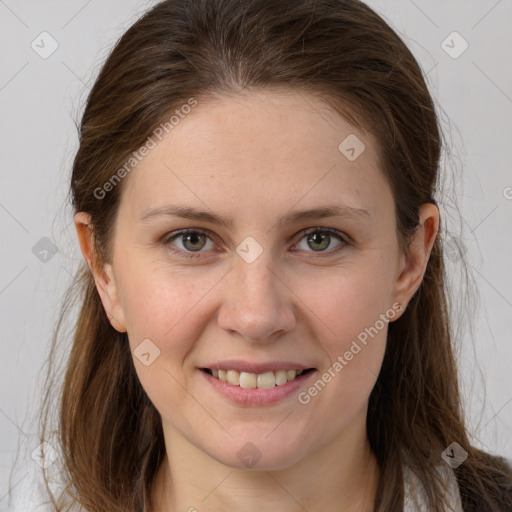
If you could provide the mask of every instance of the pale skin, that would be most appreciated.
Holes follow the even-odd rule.
[[[387,325],[307,404],[299,403],[296,394],[272,405],[247,407],[232,403],[206,383],[199,367],[228,357],[266,363],[273,360],[301,362],[316,370],[315,382],[350,346],[354,338],[398,303],[405,308],[421,283],[439,227],[439,212],[434,204],[421,205],[418,231],[408,250],[402,252],[398,245],[392,192],[379,167],[376,141],[369,133],[360,131],[314,96],[291,91],[267,90],[234,96],[219,96],[201,103],[125,178],[113,241],[112,261],[95,266],[88,215],[79,211],[74,219],[82,252],[94,273],[97,289],[114,329],[127,333],[132,352],[147,338],[160,349],[160,356],[147,367],[134,355],[134,364],[142,385],[161,415],[167,453],[152,490],[155,511],[258,511],[269,508],[284,512],[371,511],[378,483],[378,465],[369,445],[365,427],[368,399],[379,372],[386,344]],[[140,219],[151,209],[173,205],[188,206],[233,219],[232,226],[162,215]],[[342,204],[364,210],[367,214],[318,218],[280,225],[277,221],[291,212]],[[337,147],[349,134],[355,134],[367,147],[355,161],[349,161]],[[235,250],[250,235],[263,251],[249,264]],[[258,448],[262,458],[249,469],[236,455],[248,441]],[[195,239],[169,236],[185,228],[200,230]],[[318,228],[316,240],[300,232],[306,228]]]

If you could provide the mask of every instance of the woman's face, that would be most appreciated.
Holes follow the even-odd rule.
[[[109,278],[101,297],[116,329],[127,331],[137,373],[147,394],[161,415],[167,442],[185,443],[225,464],[236,467],[284,468],[334,443],[340,435],[364,429],[368,397],[376,381],[384,355],[388,322],[400,317],[398,302],[405,306],[420,282],[407,274],[408,265],[398,246],[392,193],[379,168],[376,141],[367,133],[362,133],[312,95],[269,90],[200,102],[138,165],[126,178],[114,233],[112,262],[106,267]],[[204,370],[230,370],[226,384]],[[293,370],[307,370],[293,381]],[[242,387],[235,384],[241,371]]]

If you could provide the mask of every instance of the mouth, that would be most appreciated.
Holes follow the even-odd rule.
[[[254,373],[229,369],[219,369],[201,368],[199,369],[217,380],[235,387],[250,389],[271,389],[275,387],[282,386],[297,379],[299,376],[307,374],[315,370],[315,368],[301,369],[293,369],[272,371],[268,371],[261,373]]]

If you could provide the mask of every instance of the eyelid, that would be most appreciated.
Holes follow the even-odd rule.
[[[191,233],[197,233],[205,235],[213,241],[218,237],[211,231],[205,228],[186,228],[174,232],[168,233],[161,239],[162,244],[169,247],[172,252],[177,253],[185,258],[195,258],[200,257],[203,251],[184,251],[181,249],[175,247],[170,243],[181,236]],[[319,232],[328,234],[337,237],[342,244],[336,248],[326,251],[319,251],[316,253],[318,256],[335,254],[347,246],[351,244],[351,240],[349,236],[333,228],[329,228],[320,226],[313,226],[315,227],[306,228],[298,232],[294,238],[297,238],[297,242],[293,245],[296,245],[308,234]],[[311,253],[315,254],[315,251],[306,251]]]
[[[350,237],[344,233],[336,229],[319,226],[308,228],[301,230],[298,234],[301,238],[306,235],[311,233],[320,232],[327,233],[339,237],[342,241],[346,243],[350,243]]]

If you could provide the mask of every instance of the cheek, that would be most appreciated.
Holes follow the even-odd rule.
[[[388,324],[397,315],[390,302],[390,287],[381,268],[379,272],[372,272],[369,268],[364,272],[353,269],[323,283],[323,293],[318,280],[314,292],[309,294],[307,304],[310,309],[310,318],[317,318],[318,331],[315,336],[328,359],[317,380],[300,399],[301,403],[314,408],[321,405],[328,421],[339,427],[364,407],[378,376],[385,352]],[[299,294],[304,297],[305,288]]]
[[[150,339],[162,349],[174,349],[179,350],[193,340],[201,326],[197,319],[197,315],[201,310],[201,302],[215,286],[218,276],[205,272],[187,273],[166,269],[137,268],[132,267],[126,277],[121,294],[121,300],[129,335],[133,338],[133,343],[146,338]],[[169,345],[169,339],[174,342]]]
[[[323,325],[326,338],[332,341],[328,345],[337,351],[344,348],[344,343],[354,338],[367,327],[373,326],[380,316],[385,313],[391,307],[392,285],[383,266],[369,265],[364,267],[355,267],[343,269],[337,272],[333,272],[319,279],[298,281],[300,288],[296,287],[297,295],[304,299],[305,304],[310,311],[308,315],[317,318],[316,322]]]
[[[136,371],[142,386],[158,410],[167,418],[174,418],[176,407],[187,402],[188,375],[186,366],[187,358],[196,345],[209,318],[206,309],[207,301],[219,278],[208,273],[195,276],[174,270],[154,269],[141,265],[140,269],[132,266],[126,275],[120,296],[125,316],[128,336]],[[150,353],[150,364],[146,366],[142,360],[137,357],[142,346],[147,346],[143,353]],[[187,418],[179,420],[186,422]]]

